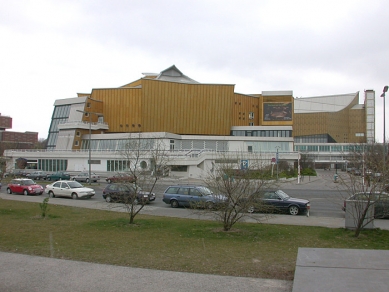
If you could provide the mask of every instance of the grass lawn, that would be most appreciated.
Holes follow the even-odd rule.
[[[288,280],[293,279],[298,247],[372,249],[389,249],[389,230],[375,230],[363,231],[359,238],[354,238],[352,231],[319,227],[298,226],[245,223],[237,224],[232,231],[224,232],[218,222],[138,215],[135,219],[136,224],[129,226],[128,215],[124,213],[86,209],[56,205],[49,205],[48,217],[41,219],[39,204],[5,200],[0,200],[0,251],[11,252],[48,257],[144,268],[223,275],[269,278]]]

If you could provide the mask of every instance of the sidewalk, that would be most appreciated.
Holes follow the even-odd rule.
[[[94,292],[98,291],[111,292],[131,291],[144,292],[156,291],[177,292],[208,292],[221,291],[225,292],[248,291],[275,292],[292,292],[292,281],[252,278],[223,276],[153,270],[118,266],[91,263],[33,256],[0,252],[1,263],[0,268],[0,291],[15,292],[23,291],[34,292],[64,292],[71,291]]]

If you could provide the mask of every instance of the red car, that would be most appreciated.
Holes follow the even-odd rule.
[[[130,175],[125,173],[118,173],[110,177],[106,178],[107,183],[132,183],[136,181],[136,177]]]
[[[40,195],[42,194],[44,190],[42,186],[37,184],[31,179],[12,179],[8,185],[7,188],[7,193],[10,194],[14,193],[18,194],[29,195]]]

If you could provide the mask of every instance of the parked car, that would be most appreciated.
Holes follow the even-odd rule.
[[[66,180],[70,180],[70,174],[66,172],[55,172],[55,173],[47,175],[46,179],[50,181]]]
[[[113,183],[107,185],[103,191],[103,198],[108,202],[113,202],[136,203],[134,204],[141,203],[148,203],[156,199],[155,193],[144,191],[139,187],[135,188],[135,186],[128,184],[121,184]]]
[[[106,182],[109,183],[116,183],[120,182],[125,183],[132,183],[136,181],[136,177],[133,176],[126,173],[118,173],[106,178]]]
[[[91,173],[91,178],[89,178],[89,173],[87,172],[83,172],[71,177],[71,180],[82,182],[84,182],[89,183],[90,181],[94,182],[98,182],[96,181],[100,180],[100,176],[95,173]]]
[[[44,171],[34,171],[36,172],[32,172],[28,174],[27,173],[27,178],[29,178],[33,180],[45,180],[47,176],[47,173]]]
[[[18,170],[12,170],[9,172],[5,172],[4,174],[4,178],[10,177],[15,178],[21,177],[25,177],[27,176],[27,172],[25,170],[21,170],[17,169]]]
[[[371,205],[375,206],[374,207],[374,217],[377,218],[389,218],[389,193],[385,192],[358,192],[349,197],[348,199],[344,200],[344,204],[342,208],[343,212],[347,210],[347,201],[351,200],[358,201],[370,201]]]
[[[169,186],[165,191],[163,195],[163,202],[172,206],[170,207],[176,208],[180,206],[191,207],[196,206],[203,206],[212,209],[215,205],[224,203],[227,198],[222,195],[217,195],[213,193],[210,189],[204,186],[198,185],[175,185],[173,186]]]
[[[58,181],[53,183],[46,186],[45,191],[49,196],[50,197],[54,198],[55,197],[69,197],[73,199],[90,198],[94,196],[95,194],[95,190],[91,188],[84,187],[83,185],[76,181],[73,181],[68,180],[64,181]]]
[[[310,202],[309,200],[294,198],[291,197],[281,190],[265,190],[252,194],[250,197],[240,200],[240,205],[245,207],[249,213],[258,212],[286,212],[292,215],[305,214],[309,215],[310,206]]]
[[[19,178],[21,179],[12,179],[9,183],[7,187],[7,193],[9,194],[16,193],[14,194],[33,195],[41,195],[44,191],[42,186],[35,183],[33,180],[24,178]]]

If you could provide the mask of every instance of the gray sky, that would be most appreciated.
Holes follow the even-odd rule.
[[[0,114],[13,117],[13,131],[38,131],[40,138],[47,138],[54,100],[75,97],[77,92],[88,93],[94,88],[118,87],[142,77],[143,72],[158,73],[174,64],[186,75],[200,82],[235,84],[235,92],[248,94],[271,90],[293,90],[294,97],[304,97],[350,93],[360,91],[360,103],[364,96],[364,89],[376,90],[376,140],[383,141],[383,100],[380,96],[384,85],[389,85],[388,67],[389,59],[389,0],[350,1],[342,0],[309,1],[253,0],[220,1],[204,0],[191,1],[153,0],[146,1],[122,0],[99,1],[67,0],[46,0],[16,1],[0,0],[0,87],[1,101]],[[389,99],[385,105],[389,114]]]

